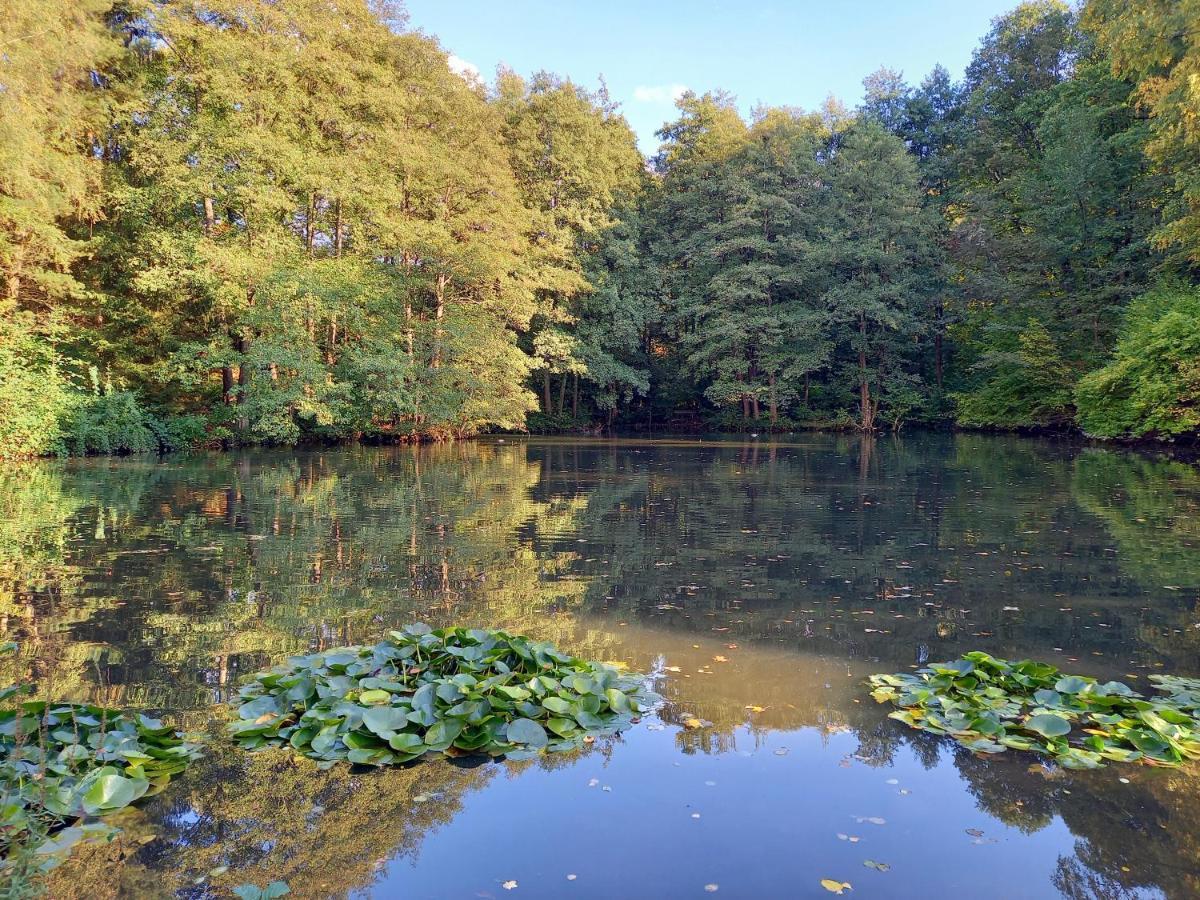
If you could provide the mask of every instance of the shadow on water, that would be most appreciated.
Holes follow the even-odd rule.
[[[392,772],[319,771],[282,753],[247,756],[221,745],[167,792],[129,814],[121,842],[83,853],[55,875],[54,897],[218,896],[232,884],[285,878],[297,896],[507,896],[501,883],[515,879],[523,896],[693,896],[716,883],[724,896],[827,896],[818,881],[829,876],[876,895],[1183,897],[1200,895],[1196,773],[1115,767],[1065,774],[1018,753],[984,760],[893,723],[861,687],[865,675],[980,649],[1143,685],[1152,671],[1200,674],[1200,472],[1181,463],[1004,437],[930,435],[893,440],[809,435],[786,442],[492,441],[436,447],[29,464],[0,474],[0,631],[22,645],[7,677],[33,680],[41,694],[157,708],[197,729],[210,727],[241,676],[294,652],[372,640],[409,620],[514,627],[588,656],[661,672],[662,714],[602,749],[538,762],[454,766],[439,760]],[[888,863],[887,873],[864,868],[865,858]]]

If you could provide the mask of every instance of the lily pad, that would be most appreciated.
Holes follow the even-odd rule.
[[[1065,674],[1049,664],[1028,660],[1013,662],[974,651],[953,662],[932,664],[913,673],[881,674],[869,678],[873,698],[899,707],[889,717],[930,733],[949,736],[974,752],[999,753],[1009,749],[1047,754],[1067,769],[1095,768],[1111,761],[1173,766],[1200,758],[1200,679],[1150,675],[1150,682],[1166,695],[1147,699],[1120,681],[1099,682],[1085,676]]]
[[[295,658],[251,677],[239,692],[237,720],[229,726],[235,741],[248,750],[285,744],[326,766],[340,760],[369,765],[402,764],[429,752],[459,756],[469,753],[526,758],[546,752],[570,750],[627,727],[657,702],[642,676],[573,657],[544,642],[498,630],[452,628],[434,629],[419,623],[391,633],[377,645],[338,648]]]

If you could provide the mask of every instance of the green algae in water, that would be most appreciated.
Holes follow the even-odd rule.
[[[503,631],[456,628],[433,629],[417,622],[373,646],[340,648],[290,659],[286,664],[258,673],[239,691],[238,720],[230,725],[236,743],[247,749],[286,744],[325,767],[340,761],[379,766],[409,762],[429,752],[455,756],[475,754],[527,758],[545,752],[577,749],[598,737],[612,735],[632,725],[658,699],[645,688],[645,679],[609,665],[577,659],[548,644]]]
[[[930,665],[913,673],[879,674],[870,677],[873,698],[899,707],[888,715],[916,729],[952,737],[969,750],[995,754],[1010,749],[1047,754],[1066,768],[1099,768],[1105,761],[1134,762],[1159,766],[1177,766],[1200,757],[1200,679],[1150,675],[1159,695],[1144,697],[1123,683],[1064,674],[1049,664],[1027,660],[1012,662],[974,651],[956,660]]]

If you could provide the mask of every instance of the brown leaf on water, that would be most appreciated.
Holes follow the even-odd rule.
[[[832,893],[840,895],[848,891],[852,891],[852,885],[848,882],[844,882],[831,879],[821,879],[820,883],[823,888]]]

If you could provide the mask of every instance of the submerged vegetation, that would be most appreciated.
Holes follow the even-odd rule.
[[[939,66],[916,86],[886,68],[868,76],[858,106],[757,108],[749,122],[726,92],[683,93],[648,162],[613,97],[558,76],[500,71],[491,82],[455,73],[437,40],[411,27],[400,3],[292,0],[22,0],[0,22],[0,456],[136,452],[194,445],[440,439],[498,429],[554,430],[655,425],[779,430],[805,426],[897,428],[910,421],[992,427],[1080,427],[1095,435],[1178,439],[1196,434],[1200,390],[1194,364],[1199,246],[1194,78],[1200,59],[1193,2],[1089,0],[1076,13],[1062,0],[1028,0],[994,21],[959,82]]]
[[[54,868],[79,841],[109,838],[118,830],[98,820],[162,790],[201,755],[197,744],[187,742],[174,727],[141,715],[91,705],[33,700],[19,703],[15,709],[0,711],[0,880],[18,883]],[[0,701],[19,696],[22,690],[9,686],[0,691]]]
[[[975,651],[953,661],[929,665],[913,674],[877,674],[869,678],[875,700],[899,707],[890,717],[928,733],[951,736],[972,752],[998,753],[1011,749],[1044,753],[1066,768],[1084,769],[1101,767],[1105,761],[1136,762],[1161,766],[1177,766],[1200,757],[1200,679],[1155,675],[1149,677],[1164,694],[1147,698],[1122,683],[1064,674],[1051,665],[1027,660],[1012,662]]]
[[[391,633],[388,639],[371,647],[347,647],[290,659],[288,663],[257,674],[240,692],[238,720],[230,727],[238,744],[247,750],[282,743],[328,767],[339,760],[378,766],[408,762],[428,752],[457,756],[475,753],[521,759],[546,751],[568,751],[630,726],[654,701],[641,676],[623,674],[615,667],[574,658],[545,643],[502,631],[455,628],[434,629],[419,623]]]

